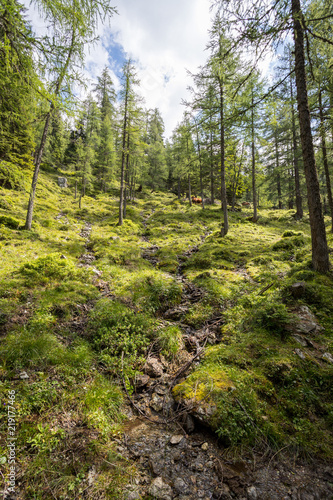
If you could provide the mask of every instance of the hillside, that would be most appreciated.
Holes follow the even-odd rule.
[[[70,188],[59,189],[55,175],[43,173],[39,183],[32,231],[22,230],[27,202],[25,192],[0,188],[0,208],[2,265],[0,286],[1,358],[1,433],[6,439],[10,427],[15,436],[16,496],[4,498],[30,499],[249,498],[332,498],[333,418],[332,382],[333,362],[332,322],[333,304],[332,274],[318,274],[311,269],[311,247],[307,217],[295,222],[293,211],[261,209],[256,225],[250,221],[251,209],[230,212],[229,235],[220,237],[221,209],[217,206],[190,206],[169,193],[141,191],[127,208],[127,216],[122,227],[118,227],[118,198],[107,195],[84,196],[80,210]],[[10,463],[2,457],[3,477],[9,477]],[[0,457],[8,456],[3,440]],[[329,245],[333,246],[333,236],[329,234]]]

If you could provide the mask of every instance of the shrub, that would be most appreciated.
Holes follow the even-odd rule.
[[[14,229],[18,229],[20,224],[20,222],[16,219],[12,217],[8,216],[0,216],[0,224],[4,225],[9,228]]]
[[[87,278],[88,272],[86,269],[76,267],[75,263],[71,259],[62,258],[60,254],[56,253],[54,253],[41,257],[32,262],[27,263],[22,266],[19,271],[20,273],[34,283],[45,284],[52,280],[60,280],[62,281],[75,278]]]

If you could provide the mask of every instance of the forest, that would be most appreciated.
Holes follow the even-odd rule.
[[[182,118],[168,138],[160,108],[147,108],[141,94],[137,60],[125,57],[116,82],[108,65],[91,84],[84,79],[86,51],[97,41],[100,26],[121,15],[109,0],[32,0],[49,29],[37,35],[25,7],[16,0],[2,0],[0,7],[0,395],[0,495],[5,499],[176,500],[331,500],[333,496],[333,277],[330,259],[333,248],[333,203],[331,182],[333,157],[333,4],[325,0],[261,0],[245,3],[241,0],[213,0],[206,4],[212,15],[205,64],[190,73],[192,83],[181,103]],[[271,59],[266,72],[260,64],[268,54]]]

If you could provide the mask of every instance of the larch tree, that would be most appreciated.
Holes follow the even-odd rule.
[[[316,37],[320,37],[315,31],[310,29],[301,6],[300,0],[277,0],[268,7],[266,0],[259,0],[255,3],[238,0],[231,0],[226,2],[218,0],[213,3],[218,6],[225,22],[236,36],[234,36],[234,46],[246,46],[253,54],[255,60],[260,59],[267,49],[278,44],[285,36],[286,32],[291,32],[294,39],[295,72],[296,80],[298,112],[304,169],[307,187],[307,194],[311,232],[312,250],[312,263],[315,270],[326,273],[329,269],[329,260],[327,240],[320,196],[320,191],[314,151],[308,98],[307,83],[305,67],[305,57],[304,38],[305,34]],[[312,22],[320,20],[323,16],[332,14],[332,6],[327,1],[316,20],[312,18]]]
[[[71,90],[74,82],[81,81],[77,69],[83,65],[84,59],[84,48],[94,40],[99,21],[110,17],[115,11],[110,4],[110,0],[97,0],[93,1],[77,0],[48,2],[41,0],[35,0],[41,12],[49,23],[50,35],[43,37],[40,55],[43,60],[45,71],[50,82],[49,103],[49,108],[45,118],[44,128],[35,159],[35,167],[31,186],[25,225],[25,229],[31,230],[35,196],[40,166],[52,117],[56,109],[60,108],[65,95],[71,95]]]

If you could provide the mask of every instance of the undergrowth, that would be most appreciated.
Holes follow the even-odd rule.
[[[204,359],[173,391],[177,399],[189,400],[211,410],[207,419],[224,445],[238,450],[261,443],[277,448],[287,446],[293,452],[332,458],[333,439],[332,365],[324,354],[333,355],[332,327],[333,301],[332,276],[315,273],[311,267],[311,253],[308,222],[294,220],[292,211],[261,210],[258,224],[251,223],[249,210],[230,214],[230,231],[224,239],[220,237],[221,209],[217,206],[202,208],[176,201],[172,194],[143,192],[128,208],[124,226],[117,227],[117,198],[106,195],[83,198],[80,210],[71,190],[58,188],[55,176],[43,173],[38,187],[33,231],[22,230],[25,217],[26,196],[17,179],[15,192],[3,186],[0,192],[0,247],[3,265],[0,271],[0,324],[3,333],[0,346],[0,392],[5,403],[10,390],[16,390],[17,453],[20,469],[19,486],[22,497],[34,499],[79,498],[85,493],[91,499],[122,499],[136,471],[117,451],[115,441],[124,420],[122,382],[126,382],[129,391],[137,373],[141,373],[150,345],[167,360],[173,360],[183,345],[181,326],[162,321],[161,315],[181,302],[184,291],[176,273],[180,270],[188,281],[201,290],[201,302],[189,305],[181,321],[200,329],[210,318],[223,317],[217,344],[206,348]],[[313,313],[322,327],[315,333],[297,332],[301,307]],[[80,255],[94,251],[96,260],[88,266],[81,263]],[[143,257],[143,251],[155,245],[154,264]],[[6,406],[1,405],[1,431],[6,432],[7,419]],[[93,225],[88,243],[81,234],[87,220]],[[295,296],[292,285],[301,283],[302,294]],[[6,448],[1,444],[0,457],[7,457]],[[3,463],[6,474],[9,464]]]

